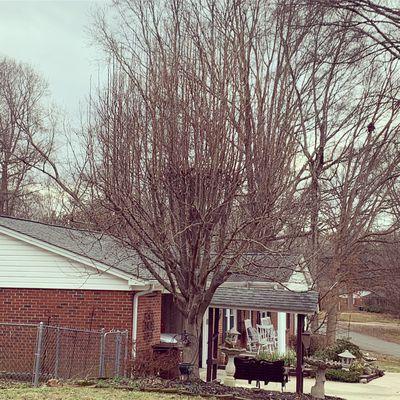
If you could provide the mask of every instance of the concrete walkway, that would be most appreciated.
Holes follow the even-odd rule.
[[[363,350],[371,351],[400,358],[400,344],[398,344],[386,341],[367,335],[351,331],[349,332],[350,340],[357,345]],[[347,333],[339,333],[338,336],[347,338]]]
[[[333,396],[340,397],[347,400],[400,400],[400,373],[388,373],[382,377],[374,380],[367,384],[353,383],[347,383],[327,381],[325,384],[326,394]],[[290,377],[290,380],[286,386],[285,392],[295,392],[296,382],[295,377]],[[311,387],[315,384],[315,379],[304,379],[304,393],[310,393]],[[272,391],[280,391],[280,384],[272,383],[265,386],[261,383],[261,388]],[[247,381],[237,380],[236,383],[238,386],[249,387],[255,387],[255,384],[249,385]],[[218,379],[223,379],[225,372],[219,369],[218,374]]]

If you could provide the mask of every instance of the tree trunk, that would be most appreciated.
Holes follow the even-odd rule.
[[[328,345],[333,344],[336,339],[336,334],[338,322],[338,312],[339,294],[337,289],[333,289],[329,297],[329,301],[327,307],[327,325],[326,329],[327,341]]]
[[[199,346],[203,315],[195,315],[197,316],[186,318],[184,320],[184,331],[187,336],[187,344],[183,346],[182,359],[183,362],[190,363],[194,365],[193,373],[192,376],[199,378]]]

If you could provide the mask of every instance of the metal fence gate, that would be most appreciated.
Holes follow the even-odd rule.
[[[76,329],[47,325],[43,323],[32,324],[0,323],[0,377],[30,381],[37,386],[40,381],[45,381],[52,378],[69,379],[95,377],[109,377],[126,376],[128,357],[128,332],[115,330],[109,331],[102,330],[98,331]]]

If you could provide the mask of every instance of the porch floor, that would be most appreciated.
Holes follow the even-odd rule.
[[[337,396],[349,400],[373,400],[377,399],[394,400],[400,400],[400,373],[387,373],[382,377],[374,380],[367,384],[353,383],[347,383],[328,381],[325,384],[326,395]],[[272,391],[281,391],[281,385],[278,383],[270,383],[265,386],[262,382],[260,388]],[[285,388],[285,392],[295,392],[296,384],[296,377],[291,377]],[[311,389],[315,381],[314,379],[304,378],[304,392],[309,394]],[[255,387],[255,381],[250,386],[246,380],[236,380],[237,386],[246,387]],[[225,370],[218,370],[217,379],[222,381],[225,374]],[[200,369],[200,375],[201,379],[205,380],[206,374],[206,369]]]

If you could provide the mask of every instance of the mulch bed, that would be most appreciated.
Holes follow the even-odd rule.
[[[144,378],[136,380],[124,380],[110,384],[116,388],[128,390],[141,390],[141,391],[188,395],[219,398],[226,400],[297,400],[316,399],[311,396],[306,394],[300,395],[288,392],[275,392],[262,389],[237,387],[234,388],[228,387],[216,382],[206,382],[199,380],[186,381],[174,380],[168,380],[157,378]],[[337,397],[326,396],[326,400],[339,400]]]

